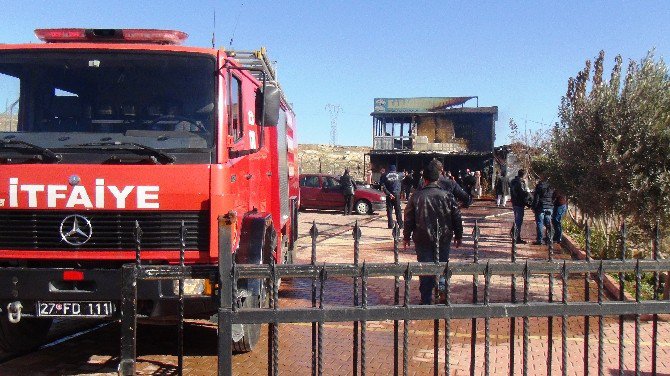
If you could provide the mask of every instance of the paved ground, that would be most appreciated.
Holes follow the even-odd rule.
[[[25,356],[0,364],[0,375],[115,375],[118,353],[118,325],[110,324],[96,331]],[[297,263],[309,263],[311,244],[307,231],[313,222],[319,227],[317,259],[319,263],[353,262],[353,241],[350,227],[358,219],[363,235],[361,242],[361,262],[393,262],[392,243],[385,219],[378,216],[344,216],[336,213],[306,212],[301,214],[301,236],[297,249]],[[454,260],[472,260],[473,249],[471,233],[474,220],[478,219],[482,229],[480,259],[510,259],[509,230],[512,220],[511,210],[492,207],[487,202],[478,202],[474,207],[466,210],[466,238],[463,247],[451,252]],[[161,375],[175,375],[176,331],[170,326],[140,326],[138,342],[139,359],[138,370],[140,374]],[[287,325],[280,325],[280,374],[307,375],[311,373],[311,324]],[[214,375],[216,362],[216,329],[208,323],[193,322],[188,324],[185,332],[187,353],[185,375]],[[352,324],[325,324],[324,355],[324,375],[352,375]],[[372,375],[393,374],[393,322],[369,322],[367,326],[367,372]],[[412,321],[410,325],[409,370],[412,375],[432,374],[433,346],[433,322]],[[450,362],[453,375],[468,375],[471,356],[471,320],[452,320]],[[510,323],[508,319],[491,319],[491,374],[508,374],[510,353]],[[529,375],[546,374],[548,343],[547,319],[530,319]],[[584,318],[570,318],[567,323],[568,375],[583,375]],[[236,375],[267,375],[267,336],[263,337],[257,348],[252,352],[235,356],[233,368]],[[310,306],[310,280],[285,280],[280,288],[280,305],[284,307]],[[618,321],[612,317],[604,321],[605,345],[605,374],[616,375],[618,368]],[[352,305],[352,287],[351,280],[333,278],[327,281],[324,301],[326,305]],[[369,283],[369,305],[393,303],[393,278],[370,278]],[[670,323],[659,323],[658,361],[660,373],[670,374]],[[472,278],[454,278],[451,291],[452,300],[458,302],[472,301]],[[641,328],[641,367],[648,374],[650,368],[651,340],[651,324],[644,322]],[[625,370],[634,370],[634,321],[625,321]],[[555,375],[561,373],[561,319],[554,319],[552,369]],[[508,301],[510,297],[510,278],[498,277],[491,280],[491,301]],[[532,277],[529,288],[532,301],[548,300],[549,283],[546,277]],[[478,374],[483,374],[484,355],[484,319],[477,322],[475,357]],[[592,374],[596,374],[598,320],[592,317],[589,356]],[[584,288],[583,275],[570,277],[568,286],[570,300],[583,300]],[[519,258],[546,258],[549,252],[544,247],[526,245],[519,247]],[[520,318],[516,323],[515,344],[516,373],[521,375],[522,323]],[[534,228],[528,212],[523,234],[526,239],[533,239]],[[415,261],[413,249],[401,250],[400,262]],[[411,288],[411,303],[418,303],[418,280],[414,278]],[[444,327],[441,323],[440,367],[444,367]],[[553,291],[555,300],[561,298],[561,282],[556,279]],[[569,258],[558,249],[553,255],[557,258]],[[590,282],[591,298],[596,296],[595,284]],[[518,288],[518,299],[524,289],[520,280]],[[480,282],[479,297],[483,297],[483,283]]]

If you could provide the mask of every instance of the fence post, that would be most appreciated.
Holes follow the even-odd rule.
[[[137,268],[135,264],[125,264],[122,268],[122,291],[121,312],[121,347],[119,367],[119,375],[124,376],[131,375],[135,375],[136,357],[136,331],[137,327],[136,323],[137,311],[137,292],[136,288],[137,280]]]
[[[230,213],[218,217],[219,276],[220,296],[218,315],[218,376],[232,376],[232,284],[233,283],[231,274],[232,266],[232,251],[234,244],[234,239],[236,228],[237,217],[235,212],[228,212]]]
[[[121,289],[122,298],[121,303],[121,341],[120,357],[118,373],[122,376],[131,375],[135,375],[136,365],[137,312],[137,282],[138,272],[141,266],[141,245],[142,231],[138,221],[135,221],[134,237],[135,245],[135,264],[126,264],[122,266],[121,276],[122,280]]]

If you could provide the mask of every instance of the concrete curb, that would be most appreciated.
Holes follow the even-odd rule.
[[[586,252],[580,248],[576,241],[575,241],[568,235],[564,233],[561,244],[565,249],[569,250],[573,257],[579,260],[586,260]],[[618,283],[613,277],[608,274],[604,274],[603,282],[603,286],[610,298],[618,300],[620,295],[620,291]],[[624,290],[624,301],[635,301],[635,298],[631,294]],[[670,321],[670,315],[666,314],[658,314],[659,320],[666,321]],[[641,315],[640,318],[643,321],[650,321],[653,319],[653,315]],[[629,316],[625,318],[635,318],[634,314]],[[597,260],[593,261],[597,263]]]

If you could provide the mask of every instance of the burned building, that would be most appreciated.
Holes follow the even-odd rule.
[[[367,155],[373,174],[373,180],[377,180],[381,169],[393,164],[400,170],[419,170],[426,166],[434,157],[443,162],[445,169],[455,174],[466,169],[483,171],[490,178],[494,160],[493,156],[495,136],[495,125],[498,113],[497,107],[478,107],[478,97],[422,97],[418,98],[375,98],[374,103],[372,134],[372,149]],[[476,99],[476,107],[466,107],[465,103]]]

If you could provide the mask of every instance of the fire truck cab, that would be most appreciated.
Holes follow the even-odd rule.
[[[244,263],[291,262],[296,234],[299,193],[294,112],[281,89],[264,50],[248,52],[181,46],[187,35],[178,31],[142,29],[39,29],[34,32],[43,43],[0,45],[0,96],[7,108],[0,116],[0,349],[20,352],[41,344],[53,319],[119,318],[121,266],[140,256],[142,264],[176,264],[182,255],[186,264],[217,264],[218,250],[217,220],[222,215],[233,213],[237,216],[235,258]],[[148,320],[173,319],[177,311],[177,284],[172,281],[142,281],[138,286],[138,314]],[[194,279],[185,281],[185,313],[188,318],[208,318],[216,312],[214,279]],[[235,304],[260,307],[266,302],[263,281],[241,282]],[[250,351],[258,337],[258,326],[247,326],[233,332],[236,350]]]

